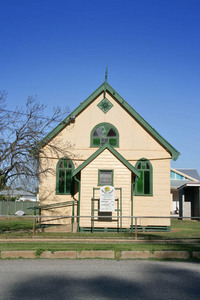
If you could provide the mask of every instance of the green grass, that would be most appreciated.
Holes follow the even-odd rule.
[[[10,231],[11,232],[22,231],[26,232],[27,231],[33,230],[33,222],[32,218],[20,218],[14,217],[16,218],[10,217],[6,218],[0,219],[0,233],[6,233]]]
[[[0,244],[0,251],[19,250],[36,250],[40,249],[42,251],[50,251],[54,252],[55,251],[74,250],[78,251],[87,250],[104,250],[125,251],[132,251],[130,250],[139,251],[143,251],[148,250],[152,252],[157,251],[165,251],[169,250],[180,251],[200,251],[200,244],[131,244],[127,243],[123,244],[115,243],[110,244],[102,243],[104,244],[86,243],[67,243],[51,242],[53,243],[45,242],[35,242],[16,243],[6,242]]]
[[[175,250],[180,251],[200,251],[200,242],[195,244],[193,243],[177,243],[177,239],[172,242],[168,239],[189,238],[200,238],[200,222],[192,221],[172,220],[172,225],[171,232],[138,232],[138,238],[139,242],[134,243],[135,233],[128,232],[114,233],[56,233],[49,233],[35,232],[35,239],[32,239],[33,233],[33,220],[30,218],[8,218],[0,220],[0,240],[4,239],[0,244],[0,251],[11,250],[37,250],[37,252],[50,251],[74,250],[78,251],[87,250],[113,250],[117,252],[124,251],[138,250],[143,251],[148,250],[152,252],[157,251]],[[84,241],[84,243],[76,240],[80,238],[85,239],[89,238],[100,239],[105,239],[100,243]],[[30,238],[30,241],[22,242],[17,240],[24,237]],[[11,242],[5,242],[5,240],[12,237],[15,240]],[[52,242],[49,242],[44,240],[51,237]],[[162,244],[157,241],[159,239],[165,240]],[[54,240],[62,237],[62,241]],[[66,240],[72,238],[74,242],[68,241]],[[125,242],[119,241],[121,239],[126,240]],[[113,241],[107,241],[107,239],[113,239]],[[45,239],[40,242],[40,238]]]
[[[138,237],[140,237],[146,239],[158,239],[160,238],[165,239],[184,238],[200,238],[200,222],[199,222],[195,220],[181,220],[173,219],[171,223],[171,231],[169,232],[150,232],[138,233]]]
[[[177,220],[172,220],[171,232],[138,232],[138,240],[154,240],[163,239],[165,240],[169,239],[188,238],[200,238],[200,222],[196,221]],[[16,218],[8,217],[8,218],[0,220],[0,238],[7,238],[28,237],[32,237],[33,233],[33,222],[32,218]],[[89,238],[107,238],[128,239],[134,239],[136,233],[132,232],[122,232],[116,233],[112,232],[76,233],[49,233],[37,232],[38,224],[36,224],[36,230],[35,237],[42,238]]]

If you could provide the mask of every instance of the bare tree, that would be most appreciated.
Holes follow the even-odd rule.
[[[69,113],[69,108],[63,109],[59,107],[53,108],[52,116],[45,116],[45,106],[40,104],[38,102],[36,97],[29,97],[26,104],[25,108],[16,107],[15,111],[8,110],[6,106],[6,94],[4,91],[0,93],[0,188],[2,188],[6,183],[10,185],[16,180],[23,179],[25,178],[31,180],[38,178],[39,172],[46,172],[48,168],[41,168],[39,164],[39,152],[44,151],[39,146],[41,142],[50,130],[61,122],[64,117]],[[53,153],[58,157],[62,154],[66,156],[66,152],[70,152],[70,144],[66,145],[65,150],[61,149],[57,146],[50,143],[48,145]]]

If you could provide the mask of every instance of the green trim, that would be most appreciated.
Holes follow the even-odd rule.
[[[74,165],[72,160],[66,157],[60,159],[59,160],[56,166],[56,195],[73,195],[73,183],[72,176],[73,178]],[[59,192],[59,171],[61,170],[63,169],[64,172],[68,170],[72,171],[71,172],[71,183],[70,192],[66,192],[66,179],[65,177],[64,183],[64,187],[65,191],[63,192]],[[63,167],[63,168],[59,168],[59,165],[62,160],[66,160],[72,164],[72,168]]]
[[[77,179],[75,175],[74,178],[78,183],[79,187],[78,203],[77,216],[78,214],[77,223],[77,232],[80,232],[80,225],[79,227],[80,221],[80,217],[79,219],[80,213],[80,203],[81,189],[81,184],[80,180]]]
[[[133,190],[134,180],[131,184],[131,230],[133,227]]]
[[[97,105],[102,112],[104,112],[105,115],[113,106],[113,104],[106,98],[104,98],[104,99],[100,101],[98,105]]]
[[[137,231],[140,232],[170,232],[171,228],[170,226],[137,226]],[[106,227],[95,227],[94,226],[93,231],[91,227],[80,227],[80,232],[82,233],[86,232],[119,232],[119,230],[118,228]],[[135,230],[135,226],[132,227],[134,228],[122,228],[121,227],[120,232],[134,232]]]
[[[151,163],[148,159],[144,158],[138,160],[135,166],[135,168],[139,171],[140,175],[138,180],[138,178],[136,179],[135,190],[135,196],[153,196],[153,168]],[[149,185],[150,191],[147,193],[144,192],[145,188],[144,183],[145,185],[144,181],[142,182],[143,186],[143,192],[141,193],[138,188],[138,182],[141,178],[141,173],[145,174],[144,173],[144,171],[149,171],[146,169],[138,169],[138,165],[143,163],[146,162],[149,164],[150,167],[149,172],[150,187]],[[144,178],[144,174],[142,177]]]
[[[152,127],[119,95],[106,81],[101,85],[83,102],[68,116],[56,127],[36,146],[38,150],[44,146],[62,130],[70,121],[70,116],[75,116],[75,117],[79,114],[92,102],[102,93],[106,94],[106,91],[112,95],[117,101],[117,102],[121,104],[121,106],[129,112],[131,116],[135,118],[139,123],[142,126],[161,144],[164,148],[170,152],[173,160],[176,160],[180,154],[173,146],[169,143]]]
[[[113,179],[114,175],[113,174],[114,174],[114,170],[112,169],[98,169],[98,186],[111,185],[113,186]],[[100,184],[100,173],[101,171],[112,172],[112,181],[111,184]]]
[[[94,143],[94,139],[93,135],[95,131],[98,127],[104,126],[105,127],[109,127],[109,130],[107,130],[107,134],[108,132],[112,127],[114,129],[116,133],[116,138],[115,136],[116,141],[116,145],[112,147],[119,147],[119,133],[117,129],[113,124],[105,122],[103,122],[98,124],[92,129],[90,136],[90,147],[93,147],[98,148],[102,145],[95,145]],[[111,145],[111,141],[110,140],[114,139],[112,138],[114,137],[107,138],[109,139],[109,144]],[[98,138],[100,137],[95,137]]]
[[[78,173],[84,168],[93,160],[106,149],[107,149],[115,156],[130,170],[137,176],[139,177],[139,173],[137,169],[132,165],[120,154],[116,151],[113,147],[106,143],[101,147],[86,160],[76,169],[74,170],[73,175],[74,176]]]

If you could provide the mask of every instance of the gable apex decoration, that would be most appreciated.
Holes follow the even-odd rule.
[[[101,110],[106,114],[113,106],[113,105],[107,98],[103,98],[105,99],[101,100],[97,106],[98,106],[100,110]]]
[[[168,142],[147,122],[121,97],[108,83],[106,78],[106,80],[85,100],[73,111],[57,126],[37,145],[38,150],[39,149],[43,147],[63,129],[65,128],[65,126],[71,122],[71,118],[73,115],[73,118],[80,114],[80,113],[102,93],[105,95],[106,92],[110,93],[115,99],[125,110],[129,112],[131,116],[137,120],[139,124],[149,132],[166,150],[170,152],[171,155],[173,160],[177,160],[177,159],[180,154],[172,145]]]
[[[118,159],[131,171],[138,177],[140,176],[140,174],[138,170],[132,165],[117,151],[111,146],[107,143],[106,143],[95,152],[86,160],[76,169],[74,170],[73,175],[74,176],[77,174],[84,168],[93,160],[106,149],[107,149]]]

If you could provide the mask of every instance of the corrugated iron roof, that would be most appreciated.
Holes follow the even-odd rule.
[[[200,177],[197,170],[195,169],[187,169],[181,168],[179,169],[175,169],[178,171],[184,173],[184,174],[189,176],[200,181]]]

